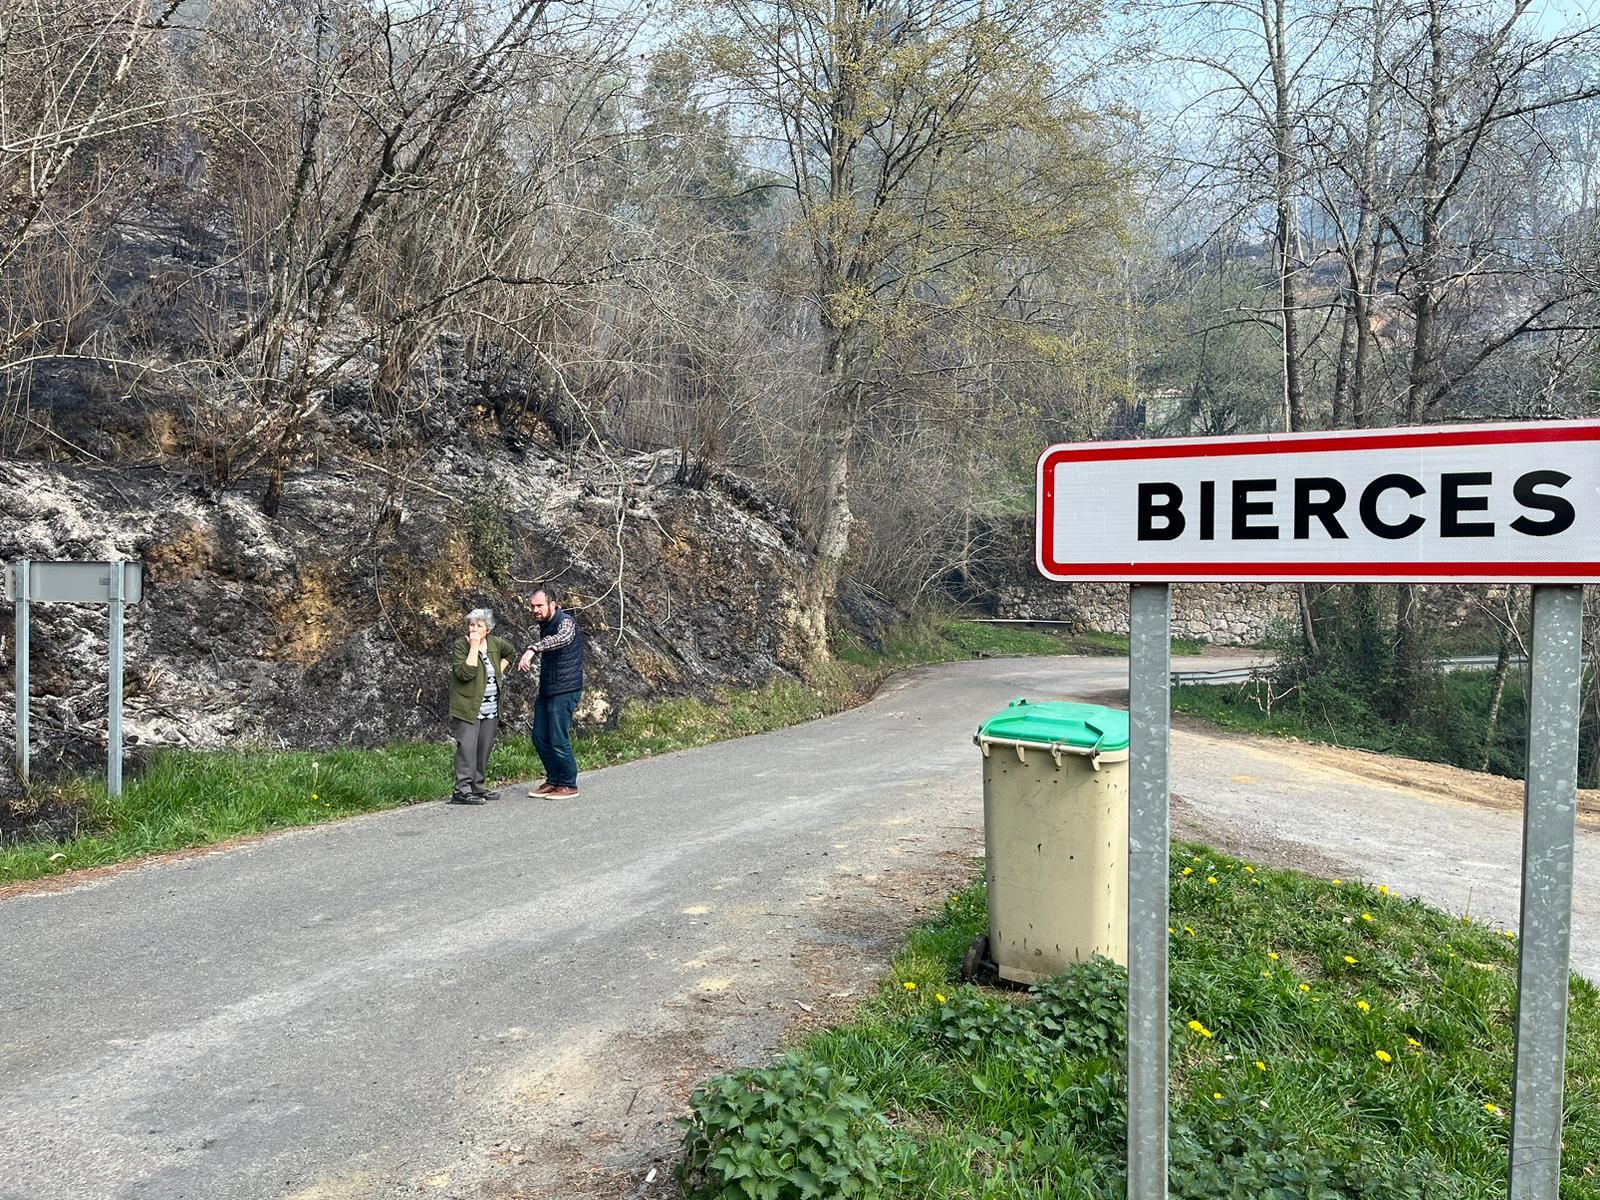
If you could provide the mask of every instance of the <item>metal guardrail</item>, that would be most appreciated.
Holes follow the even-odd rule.
[[[1169,673],[1170,685],[1175,686],[1183,684],[1205,684],[1242,683],[1261,677],[1274,669],[1275,664],[1269,662],[1250,666],[1211,671],[1203,670],[1174,670]]]
[[[1183,684],[1212,684],[1243,683],[1264,677],[1275,669],[1276,663],[1269,661],[1250,666],[1217,670],[1178,670],[1169,672],[1171,686]],[[1497,663],[1497,655],[1463,656],[1427,660],[1426,666],[1447,670],[1492,668]],[[1519,656],[1514,656],[1509,660],[1514,667],[1524,665],[1527,660]]]

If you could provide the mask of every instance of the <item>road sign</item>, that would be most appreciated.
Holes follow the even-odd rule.
[[[122,700],[124,669],[124,608],[142,600],[143,564],[134,562],[19,561],[9,564],[3,574],[5,597],[15,605],[16,652],[15,659],[15,761],[18,778],[26,784],[29,774],[29,609],[32,602],[98,603],[108,605],[107,671],[108,675],[107,792],[114,797],[122,792]]]
[[[1050,579],[1144,582],[1220,581],[1473,582],[1579,583],[1600,581],[1600,420],[1075,444],[1051,447],[1038,460],[1036,565]]]
[[[1183,581],[1328,582],[1523,582],[1535,584],[1519,946],[1519,997],[1508,1195],[1513,1200],[1556,1200],[1559,1188],[1572,893],[1582,632],[1582,584],[1600,581],[1600,420],[1058,445],[1042,454],[1037,471],[1036,562],[1044,576],[1059,581],[1127,581],[1130,587],[1129,1037],[1128,1200],[1165,1200],[1168,1182],[1167,935],[1170,840],[1170,583]]]
[[[32,561],[27,564],[27,599],[36,602],[107,603],[112,599],[112,562]],[[123,570],[124,604],[138,604],[142,601],[143,563],[129,562],[118,564]],[[6,599],[14,603],[24,591],[18,580],[21,564],[12,562],[4,573]]]

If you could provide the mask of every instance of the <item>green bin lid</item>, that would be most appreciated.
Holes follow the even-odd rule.
[[[1062,702],[1032,702],[1019,698],[1011,702],[1005,710],[991,717],[979,726],[978,740],[1047,747],[1060,746],[1084,753],[1125,751],[1129,745],[1129,718],[1126,712],[1097,705]]]

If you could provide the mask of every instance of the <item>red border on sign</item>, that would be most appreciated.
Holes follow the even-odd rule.
[[[1486,445],[1600,442],[1600,421],[1547,422],[1318,433],[1258,435],[1246,438],[1201,438],[1068,444],[1050,447],[1039,458],[1036,481],[1036,566],[1045,577],[1060,581],[1110,581],[1139,580],[1189,582],[1339,580],[1359,582],[1396,582],[1449,579],[1458,582],[1600,582],[1600,562],[1271,562],[1061,562],[1053,557],[1054,469],[1062,463],[1241,456],[1311,452]]]

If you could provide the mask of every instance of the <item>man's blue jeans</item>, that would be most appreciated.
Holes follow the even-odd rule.
[[[571,729],[574,713],[581,699],[581,690],[546,697],[542,696],[536,699],[531,736],[534,747],[545,769],[547,779],[551,787],[576,787],[577,765],[571,745]]]

